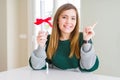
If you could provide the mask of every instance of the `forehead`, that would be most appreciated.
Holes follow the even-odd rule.
[[[73,9],[68,9],[70,10],[65,10],[60,14],[63,15],[67,15],[76,16],[76,11]]]

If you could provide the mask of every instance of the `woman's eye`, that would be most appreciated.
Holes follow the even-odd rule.
[[[67,17],[64,16],[61,18],[65,19]]]
[[[76,20],[76,18],[72,18],[72,20]]]

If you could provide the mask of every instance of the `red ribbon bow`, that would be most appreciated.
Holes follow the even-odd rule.
[[[51,23],[48,21],[51,20],[51,17],[49,17],[45,19],[36,19],[36,23],[35,21],[34,24],[38,25],[43,23],[44,22],[48,23],[50,27],[53,27]]]

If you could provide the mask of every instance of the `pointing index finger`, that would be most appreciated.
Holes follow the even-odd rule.
[[[94,30],[95,25],[96,27],[97,22],[95,24],[94,23],[92,27]]]

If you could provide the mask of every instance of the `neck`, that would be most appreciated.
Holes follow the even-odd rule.
[[[65,35],[61,35],[60,40],[68,40],[70,38],[70,34],[63,34]]]

